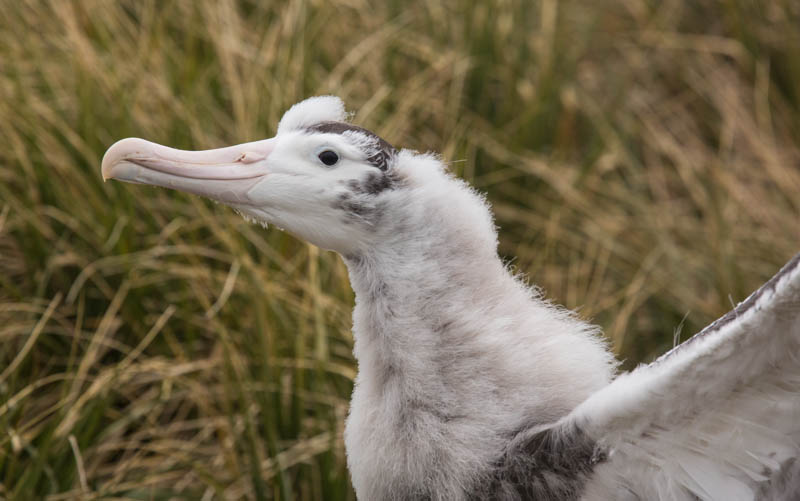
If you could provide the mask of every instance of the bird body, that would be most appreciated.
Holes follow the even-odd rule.
[[[342,102],[336,98],[319,96],[295,105],[283,116],[275,138],[207,152],[183,152],[133,138],[112,145],[103,160],[103,177],[180,189],[222,201],[250,219],[279,226],[316,245],[337,251],[344,258],[356,296],[353,324],[358,373],[344,436],[352,482],[360,499],[410,500],[533,499],[777,499],[784,494],[800,492],[800,474],[794,462],[800,450],[800,257],[730,314],[654,363],[614,378],[616,364],[596,328],[551,303],[509,271],[497,254],[496,229],[486,200],[462,181],[449,174],[436,156],[397,149],[367,130],[348,124]]]
[[[520,429],[553,422],[610,381],[614,363],[594,328],[580,321],[568,311],[549,305],[521,281],[510,274],[497,255],[494,227],[484,201],[465,184],[445,174],[436,158],[404,156],[397,159],[410,167],[400,182],[415,186],[384,195],[385,210],[391,214],[375,222],[380,241],[361,255],[345,257],[356,298],[354,317],[355,354],[360,366],[345,433],[349,465],[357,492],[365,499],[465,499],[466,493],[491,481],[491,471],[485,467],[499,459],[505,445]]]

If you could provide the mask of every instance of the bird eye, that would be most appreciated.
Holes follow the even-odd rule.
[[[329,150],[325,150],[320,152],[318,156],[319,160],[326,165],[329,166],[336,164],[340,157],[333,151]]]

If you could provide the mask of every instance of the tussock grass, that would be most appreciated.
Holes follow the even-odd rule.
[[[11,499],[352,499],[340,437],[354,374],[349,328],[352,296],[341,260],[279,232],[248,225],[229,210],[173,192],[100,181],[100,155],[114,140],[133,135],[184,148],[206,148],[272,136],[283,109],[310,94],[335,93],[357,112],[354,120],[401,146],[442,152],[454,171],[488,193],[501,228],[501,253],[553,298],[601,324],[628,367],[670,348],[679,325],[683,339],[743,299],[800,247],[800,6],[791,0],[756,3],[742,0],[645,2],[491,1],[369,3],[362,0],[268,3],[244,1],[86,2],[2,1],[0,23],[0,497]]]

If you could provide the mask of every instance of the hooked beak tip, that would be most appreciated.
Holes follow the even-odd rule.
[[[136,138],[127,138],[116,142],[107,150],[103,157],[101,164],[101,174],[104,181],[115,178],[114,168],[126,160],[142,154],[142,152],[147,150],[148,146],[152,144],[142,139]]]

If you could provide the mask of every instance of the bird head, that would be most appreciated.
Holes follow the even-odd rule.
[[[331,96],[309,98],[295,105],[283,115],[274,138],[217,149],[198,151],[178,150],[136,138],[122,139],[109,148],[102,161],[102,178],[164,187],[200,195],[230,206],[247,218],[263,224],[273,224],[317,245],[346,255],[358,252],[359,248],[369,244],[387,201],[387,193],[398,189],[402,181],[397,168],[399,152],[387,142],[368,130],[349,124],[342,100]]]

